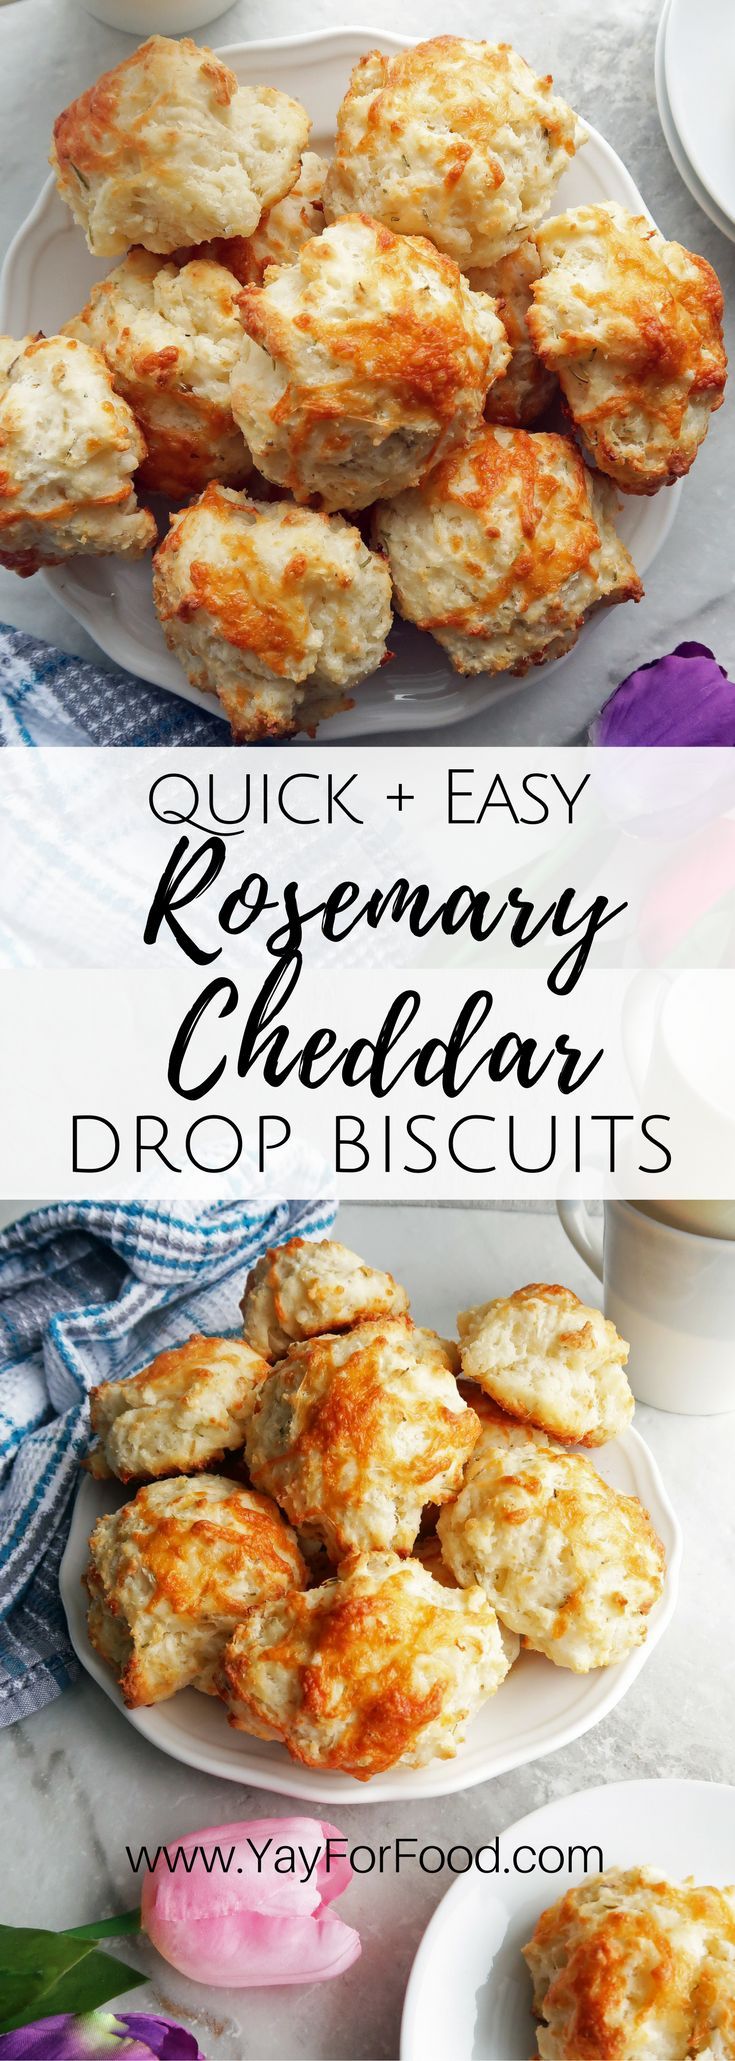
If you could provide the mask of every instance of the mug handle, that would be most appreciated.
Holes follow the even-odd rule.
[[[567,1237],[579,1256],[599,1280],[603,1281],[603,1240],[602,1223],[599,1228],[588,1215],[586,1203],[582,1200],[557,1200],[556,1207],[558,1216]]]

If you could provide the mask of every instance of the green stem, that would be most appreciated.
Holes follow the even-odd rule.
[[[138,1907],[130,1911],[86,1925],[65,1929],[65,1936],[81,1940],[94,1940],[109,1937],[121,1937],[139,1932],[141,1928],[141,1918],[140,1911]]]

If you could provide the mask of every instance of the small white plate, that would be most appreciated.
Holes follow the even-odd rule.
[[[470,1872],[452,1887],[438,1907],[421,1942],[409,1980],[404,2007],[400,2053],[403,2061],[527,2061],[536,2048],[530,1981],[521,1952],[543,1910],[584,1879],[584,1865],[550,1872],[514,1873],[513,1856],[521,1846],[532,1846],[537,1857],[541,1849],[600,1846],[605,1868],[650,1865],[677,1882],[691,1875],[701,1884],[728,1888],[735,1879],[735,1788],[698,1781],[660,1779],[612,1784],[557,1799],[510,1827],[500,1839],[501,1874],[493,1876]],[[598,1872],[593,1861],[586,1873]]]
[[[98,1517],[127,1499],[119,1486],[82,1477],[60,1573],[60,1589],[72,1643],[84,1667],[136,1729],[171,1757],[209,1773],[277,1793],[330,1804],[419,1799],[465,1789],[564,1746],[604,1718],[631,1686],[670,1620],[675,1607],[681,1551],[681,1534],[654,1459],[639,1434],[632,1428],[594,1456],[599,1470],[618,1490],[640,1496],[666,1549],[667,1571],[664,1593],[650,1615],[647,1641],[615,1667],[582,1676],[555,1667],[541,1656],[524,1653],[499,1691],[473,1720],[465,1743],[453,1761],[437,1760],[422,1769],[397,1769],[364,1785],[346,1776],[298,1767],[279,1743],[256,1740],[230,1727],[222,1704],[191,1689],[151,1708],[127,1710],[111,1670],[92,1648],[87,1637],[86,1596],[81,1582],[88,1559],[88,1537]]]
[[[397,621],[391,635],[392,662],[358,690],[354,707],[325,724],[318,737],[338,743],[355,736],[439,727],[477,714],[483,707],[520,691],[524,682],[510,677],[463,679],[452,671],[439,647],[428,637]],[[152,605],[150,561],[81,557],[44,575],[60,599],[113,662],[225,719],[217,699],[190,687],[176,659],[168,652]],[[0,282],[0,330],[18,337],[43,329],[48,334],[80,310],[94,280],[111,268],[90,256],[82,235],[49,178],[33,210],[9,247]],[[412,40],[375,29],[322,30],[303,36],[234,45],[219,52],[243,83],[264,80],[302,99],[313,119],[312,147],[329,154],[338,107],[355,60],[371,48],[402,49]],[[626,167],[598,131],[588,127],[586,143],[563,176],[553,202],[554,210],[612,197],[637,213],[647,210]],[[681,493],[681,484],[652,496],[621,499],[618,528],[643,576],[668,537]],[[603,633],[604,611],[583,630],[584,637]],[[549,680],[563,660],[544,669]]]
[[[688,159],[674,121],[667,90],[665,57],[667,32],[672,0],[665,0],[658,28],[655,52],[655,86],[658,109],[664,137],[674,164],[695,202],[721,233],[731,241],[735,241],[735,226],[718,206],[701,182]]]
[[[729,0],[671,0],[665,38],[665,74],[670,109],[682,144],[697,177],[729,220],[735,224],[735,12]]]

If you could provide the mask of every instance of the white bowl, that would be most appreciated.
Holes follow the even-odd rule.
[[[650,1615],[647,1641],[614,1667],[582,1676],[555,1667],[541,1656],[524,1653],[495,1697],[478,1713],[455,1760],[436,1760],[423,1769],[398,1768],[365,1784],[343,1775],[298,1767],[279,1743],[254,1739],[230,1727],[222,1704],[191,1689],[151,1708],[127,1710],[111,1670],[89,1644],[86,1621],[86,1596],[81,1582],[88,1559],[88,1537],[98,1517],[127,1499],[119,1485],[82,1478],[60,1574],[60,1589],[72,1642],[82,1664],[134,1727],[169,1756],[216,1776],[312,1802],[337,1804],[419,1799],[465,1789],[564,1746],[604,1718],[630,1688],[668,1624],[675,1608],[682,1538],[654,1459],[639,1434],[630,1427],[621,1438],[595,1454],[595,1466],[616,1488],[641,1498],[666,1549],[667,1571],[664,1592]]]
[[[150,563],[104,557],[76,559],[45,574],[53,590],[113,662],[225,719],[217,699],[190,687],[175,657],[167,649],[152,604]],[[488,703],[522,691],[523,681],[508,677],[462,679],[452,671],[439,647],[428,637],[397,621],[390,637],[393,661],[358,690],[354,708],[327,722],[319,732],[319,743],[397,730],[434,728],[477,714]],[[80,310],[93,282],[111,268],[91,256],[51,178],[9,248],[0,280],[0,330],[19,337],[43,328],[48,334]],[[412,40],[373,29],[322,30],[303,36],[233,45],[218,52],[244,83],[262,81],[300,97],[313,117],[312,146],[329,154],[337,110],[355,60],[371,48],[402,49]],[[611,197],[636,212],[648,211],[629,173],[605,139],[589,126],[585,145],[564,174],[553,201],[554,210]],[[681,493],[680,484],[654,496],[621,499],[618,528],[642,576],[668,537]],[[583,629],[582,636],[604,635],[605,610]]]
[[[661,1779],[617,1783],[558,1798],[510,1827],[500,1839],[501,1873],[492,1877],[469,1872],[449,1891],[436,1910],[419,1947],[406,1992],[401,2034],[400,2061],[497,2061],[526,2061],[536,2047],[530,1980],[521,1952],[543,1910],[584,1879],[583,1866],[545,1873],[523,1855],[529,1873],[514,1873],[513,1857],[521,1846],[535,1850],[561,1848],[565,1856],[570,1846],[602,1847],[604,1867],[649,1865],[677,1882],[692,1874],[698,1883],[726,1889],[735,1878],[735,1787],[691,1780]]]

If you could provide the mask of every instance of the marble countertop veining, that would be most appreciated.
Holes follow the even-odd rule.
[[[572,1746],[548,1758],[456,1796],[401,1807],[375,1805],[335,1811],[336,1822],[353,1843],[416,1835],[420,1844],[479,1844],[549,1799],[606,1781],[676,1775],[735,1782],[735,1755],[731,1719],[735,1663],[731,1578],[734,1528],[731,1486],[735,1464],[735,1417],[681,1418],[639,1407],[636,1422],[655,1454],[684,1529],[685,1549],[679,1605],[672,1625],[626,1698],[609,1718]],[[6,1861],[0,1886],[0,1920],[61,1926],[132,1906],[137,1896],[124,1848],[172,1840],[185,1831],[244,1817],[283,1816],[296,1807],[289,1800],[208,1777],[170,1761],[141,1738],[87,1678],[53,1705],[5,1734],[0,1792]],[[396,2061],[405,1980],[425,1925],[452,1877],[390,1872],[355,1879],[340,1908],[363,1936],[363,1958],[335,1983],[279,1990],[206,1992],[166,1968],[144,1947],[125,1942],[131,1958],[151,1970],[151,1987],[131,1993],[130,2008],[166,2011],[194,2029],[210,2061]],[[562,1280],[594,1302],[598,1286],[572,1252],[555,1217],[547,1212],[345,1206],[339,1217],[339,1235],[408,1284],[420,1321],[450,1331],[458,1308],[531,1279]]]
[[[674,531],[646,579],[646,597],[638,607],[612,610],[602,632],[583,642],[552,678],[536,673],[513,696],[468,722],[426,736],[445,745],[565,744],[578,737],[615,684],[640,661],[670,649],[684,636],[709,642],[732,673],[735,669],[732,530],[733,398],[716,419],[685,490]],[[443,30],[511,39],[540,70],[552,70],[561,92],[604,133],[627,164],[663,232],[709,257],[721,276],[730,308],[735,307],[735,246],[723,238],[693,202],[673,165],[660,128],[654,94],[653,59],[660,0],[505,0],[491,15],[475,0],[402,0],[401,31],[423,36]],[[0,124],[3,176],[0,186],[0,251],[4,249],[42,184],[53,118],[86,83],[132,48],[131,38],[100,24],[70,0],[16,0],[0,9]],[[274,0],[238,0],[200,34],[213,46],[339,25],[395,28],[398,16],[391,0]],[[37,576],[27,583],[0,569],[0,616],[73,652],[100,658],[96,648]]]

